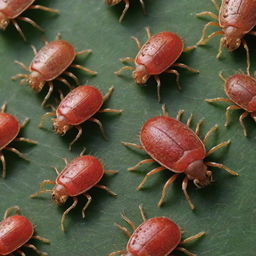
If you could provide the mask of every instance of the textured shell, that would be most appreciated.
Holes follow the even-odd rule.
[[[32,5],[32,3],[36,0],[0,0],[0,12],[4,14],[7,18],[12,19],[16,18],[30,6]]]
[[[147,220],[138,227],[131,236],[127,245],[127,251],[133,255],[140,256],[166,256],[170,254],[177,246],[180,242],[181,238],[181,233],[179,228],[174,222],[167,218],[163,217],[156,217]]]
[[[54,79],[60,75],[65,70],[70,66],[74,59],[76,55],[75,49],[71,44],[66,41],[62,40],[57,40],[50,42],[42,48],[40,50],[35,56],[31,63],[30,68],[31,71],[36,71],[41,74],[45,81],[49,81]]]
[[[86,155],[88,156],[81,156],[76,158],[66,166],[64,170],[61,172],[57,178],[56,183],[64,186],[69,196],[76,196],[83,193],[88,190],[94,186],[100,181],[104,174],[104,170],[102,165],[98,159],[92,156]]]
[[[0,113],[0,150],[2,149],[12,141],[16,138],[20,130],[20,125],[17,119],[13,116],[9,114],[5,113]]]
[[[175,62],[180,56],[183,50],[183,43],[180,37],[173,33],[169,32],[161,32],[151,37],[141,48],[136,57],[135,62],[137,65],[141,65],[145,66],[146,70],[147,70],[148,74],[153,75],[159,74],[163,72]]]
[[[87,120],[97,112],[98,112],[101,107],[103,103],[103,98],[101,92],[96,88],[92,86],[87,85],[85,86],[81,86],[77,87],[70,92],[61,102],[57,109],[56,114],[57,112],[57,117],[62,116],[66,119],[67,123],[71,125],[77,125]]]
[[[34,231],[32,223],[26,218],[23,216],[16,215],[7,218],[0,223],[0,255],[8,255],[12,252],[13,252],[19,248],[30,240],[32,236]]]
[[[193,162],[197,160],[201,160],[205,158],[205,153],[206,153],[204,145],[198,136],[189,128],[185,124],[170,117],[158,116],[148,120],[144,125],[141,130],[140,135],[140,140],[142,145],[147,153],[157,162],[162,166],[173,171],[177,173],[184,172],[188,165]]]
[[[231,26],[238,28],[246,34],[247,33],[256,25],[256,0],[223,0],[222,3],[220,10],[219,18],[219,22],[221,27],[224,28]]]
[[[225,91],[227,95],[233,102],[249,112],[253,112],[256,111],[256,79],[250,76],[242,74],[236,74],[230,77],[229,77],[225,85]]]

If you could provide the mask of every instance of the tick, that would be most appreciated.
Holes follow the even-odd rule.
[[[15,148],[8,145],[12,142],[17,141],[25,142],[33,144],[37,144],[37,142],[33,140],[27,138],[21,137],[17,137],[20,131],[20,129],[25,127],[29,121],[28,117],[20,124],[18,120],[12,115],[7,113],[5,113],[6,109],[6,104],[5,104],[1,107],[0,118],[0,158],[2,165],[3,170],[2,171],[2,177],[5,178],[6,176],[6,163],[5,158],[3,152],[5,150],[13,152],[21,158],[25,160],[29,161],[27,157],[22,153]]]
[[[214,13],[207,11],[196,14],[200,17],[205,16],[209,16],[217,21],[214,22],[208,22],[204,27],[203,31],[202,36],[197,45],[205,45],[209,40],[217,35],[222,35],[222,38],[220,40],[219,50],[217,56],[218,59],[222,53],[222,46],[226,47],[229,51],[233,51],[240,47],[242,43],[247,55],[247,63],[250,63],[249,56],[249,50],[246,42],[243,37],[247,34],[256,35],[256,32],[251,31],[256,24],[256,1],[246,0],[223,0],[220,8],[216,0],[211,0],[219,13],[219,17]],[[210,26],[216,26],[221,28],[221,30],[214,32],[207,37],[206,34],[207,28]]]
[[[110,253],[108,256],[122,255],[127,256],[134,256],[132,255],[141,256],[166,256],[171,254],[174,250],[182,252],[189,256],[197,256],[181,246],[188,243],[205,235],[205,232],[201,232],[188,238],[181,240],[181,231],[179,226],[174,222],[170,219],[166,217],[157,217],[146,219],[144,211],[141,205],[139,207],[143,222],[143,223],[136,227],[135,223],[122,213],[121,218],[132,227],[133,233],[131,234],[129,230],[125,227],[115,223],[115,225],[125,233],[129,238],[126,248],[126,250],[122,250]]]
[[[35,232],[33,224],[25,217],[21,215],[21,209],[17,206],[13,206],[15,207],[8,208],[6,211],[2,222],[0,222],[0,252],[1,256],[14,256],[13,252],[20,255],[25,256],[25,254],[22,249],[29,248],[36,252],[39,255],[43,256],[47,256],[48,254],[39,250],[36,246],[29,242],[31,239],[40,241],[44,243],[51,243],[48,239],[42,237],[34,234]],[[9,216],[11,212],[15,212],[15,215]]]
[[[63,171],[59,172],[55,167],[55,169],[58,175],[56,181],[50,180],[44,180],[40,185],[40,190],[36,193],[30,196],[33,198],[38,196],[43,193],[51,192],[53,201],[59,206],[65,203],[69,197],[72,197],[73,203],[63,214],[61,221],[61,229],[64,233],[64,221],[67,214],[74,208],[75,208],[78,202],[77,196],[82,195],[88,199],[85,205],[82,210],[82,217],[85,218],[85,212],[90,203],[91,203],[92,199],[88,192],[92,187],[96,187],[102,189],[106,191],[113,196],[118,196],[107,187],[103,185],[98,184],[102,178],[104,174],[116,174],[118,171],[110,170],[105,170],[102,163],[95,157],[90,155],[82,155],[74,159],[69,163],[65,159],[66,166]],[[47,184],[55,185],[53,189],[44,189]]]
[[[113,87],[110,88],[107,94],[103,96],[100,91],[96,88],[92,86],[88,85],[84,85],[77,87],[67,94],[65,98],[62,99],[57,109],[52,112],[48,112],[43,115],[40,122],[39,127],[42,129],[45,118],[49,116],[57,116],[53,120],[53,126],[56,133],[60,135],[65,135],[67,131],[74,127],[78,130],[78,133],[74,140],[71,142],[69,148],[77,141],[82,134],[82,128],[80,125],[87,120],[96,123],[99,127],[102,133],[104,138],[106,138],[102,123],[97,118],[93,117],[97,112],[104,113],[110,112],[113,113],[121,113],[123,110],[119,110],[107,108],[101,109],[103,104],[111,95],[114,89]]]
[[[143,150],[152,158],[143,160],[127,170],[134,171],[140,166],[147,163],[157,162],[160,166],[147,173],[142,181],[137,188],[138,191],[142,188],[149,177],[166,169],[175,173],[164,185],[161,198],[158,204],[159,208],[163,204],[168,188],[177,178],[181,173],[185,174],[182,184],[182,190],[192,210],[196,208],[195,207],[190,198],[187,191],[187,187],[190,180],[199,188],[209,185],[212,180],[212,173],[207,167],[214,167],[221,168],[233,175],[237,176],[238,174],[222,164],[205,161],[206,158],[217,150],[229,144],[231,140],[220,143],[206,152],[205,145],[207,143],[209,136],[219,127],[216,125],[208,131],[203,140],[198,137],[201,124],[204,120],[200,120],[197,125],[195,132],[191,129],[189,127],[192,120],[192,114],[188,120],[187,124],[183,124],[180,120],[183,110],[179,111],[176,119],[168,116],[165,106],[163,106],[163,116],[157,116],[150,119],[144,124],[140,132],[140,141],[141,145],[131,143],[123,142],[124,145]]]
[[[96,75],[98,73],[89,69],[77,64],[72,64],[76,56],[91,52],[91,50],[84,50],[76,52],[72,44],[66,41],[62,40],[59,34],[58,34],[55,41],[50,42],[46,42],[46,45],[37,52],[35,48],[36,47],[32,47],[35,55],[29,67],[19,61],[15,61],[15,63],[21,66],[24,70],[29,72],[29,74],[18,74],[11,78],[14,80],[21,79],[20,84],[28,83],[31,88],[36,92],[40,92],[46,84],[49,86],[49,90],[42,103],[43,106],[49,98],[53,91],[53,81],[56,80],[64,84],[72,90],[72,87],[68,80],[62,77],[63,74],[75,81],[78,86],[79,82],[78,78],[71,72],[66,70],[69,67],[79,69],[84,71],[92,75]]]
[[[229,123],[230,119],[230,110],[244,110],[239,119],[241,127],[243,128],[244,136],[247,136],[247,131],[243,121],[249,114],[256,123],[256,79],[251,76],[250,77],[250,73],[246,74],[241,74],[237,73],[231,76],[227,80],[220,72],[219,76],[225,83],[224,89],[226,94],[229,98],[222,98],[220,97],[212,99],[207,99],[204,101],[211,102],[225,102],[233,104],[226,108],[226,118],[225,127],[227,127]]]
[[[195,46],[192,46],[185,48],[184,47],[182,39],[177,35],[171,32],[161,32],[157,34],[152,36],[149,27],[146,27],[148,41],[142,46],[138,38],[132,36],[132,38],[136,43],[139,51],[135,59],[130,57],[122,58],[119,60],[122,62],[131,62],[135,64],[135,67],[131,66],[124,66],[118,71],[114,73],[119,76],[123,71],[128,70],[133,70],[132,75],[135,81],[139,85],[145,85],[150,77],[153,76],[156,81],[157,85],[157,93],[158,101],[160,101],[160,88],[161,84],[160,80],[159,75],[163,73],[168,73],[176,75],[176,81],[179,89],[181,88],[179,83],[179,79],[180,73],[172,67],[178,67],[186,69],[191,72],[198,73],[199,71],[188,66],[182,63],[176,63],[177,59],[181,56],[182,52],[186,52],[195,48]]]
[[[14,25],[16,29],[26,42],[26,38],[19,25],[16,20],[20,20],[26,22],[30,24],[34,27],[43,32],[44,32],[44,29],[31,19],[30,18],[21,16],[22,15],[24,11],[29,10],[35,9],[37,10],[41,10],[54,13],[59,13],[59,11],[58,10],[39,5],[34,5],[35,0],[0,0],[0,28],[1,30],[5,30],[9,24],[10,22]]]
[[[111,6],[114,6],[122,2],[126,3],[125,4],[125,7],[123,11],[121,16],[120,16],[119,20],[120,24],[122,22],[124,17],[130,6],[130,0],[106,0],[106,3]],[[146,13],[145,8],[144,0],[139,0],[143,10],[144,14]]]

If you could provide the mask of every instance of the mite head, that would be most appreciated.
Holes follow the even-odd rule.
[[[137,65],[135,71],[133,71],[132,75],[134,79],[137,84],[142,85],[146,83],[150,76],[147,71],[145,67],[142,65]]]
[[[52,197],[53,201],[59,206],[64,204],[67,201],[68,197],[65,187],[62,185],[58,184],[53,188]]]
[[[34,91],[39,92],[40,92],[45,84],[45,81],[43,81],[41,75],[36,71],[32,71],[30,75],[29,74],[27,80],[29,85]]]
[[[56,133],[61,135],[65,135],[65,134],[71,127],[67,122],[66,118],[60,115],[57,115],[57,118],[54,118],[53,121],[53,126]]]
[[[121,2],[123,0],[106,0],[106,3],[111,6],[113,6]]]
[[[224,35],[222,43],[229,51],[233,51],[240,47],[241,43],[241,38],[243,37],[243,33],[237,28],[230,26],[224,29]]]
[[[212,172],[208,170],[207,171],[207,167],[204,163],[203,160],[198,160],[193,162],[187,167],[187,168],[184,173],[186,174],[189,180],[193,180],[194,184],[198,187],[201,188],[206,186],[210,184],[212,180]]]
[[[1,12],[0,13],[0,30],[5,30],[9,23],[9,19]]]

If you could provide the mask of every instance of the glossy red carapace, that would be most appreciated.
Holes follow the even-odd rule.
[[[205,162],[205,158],[221,147],[228,145],[231,141],[226,141],[219,144],[206,152],[204,144],[206,143],[210,134],[218,128],[217,124],[207,133],[203,141],[198,137],[201,120],[197,125],[196,132],[192,131],[189,127],[192,117],[191,117],[186,125],[179,121],[183,112],[178,113],[177,120],[168,116],[168,114],[163,107],[164,114],[163,116],[159,116],[149,119],[143,126],[140,133],[140,140],[142,146],[130,143],[122,143],[127,146],[132,146],[144,150],[149,154],[151,158],[142,161],[133,167],[129,168],[130,171],[134,170],[142,164],[153,162],[160,164],[160,167],[154,169],[147,174],[137,189],[141,189],[146,181],[148,177],[163,170],[168,169],[175,173],[166,183],[163,189],[162,196],[158,204],[159,207],[163,202],[168,188],[176,179],[180,173],[184,173],[185,177],[182,184],[182,189],[187,200],[191,208],[195,208],[188,195],[187,190],[188,181],[192,180],[197,187],[205,187],[212,181],[212,172],[208,170],[208,166],[222,168],[233,175],[238,175],[236,173],[225,166],[214,162]]]
[[[82,215],[84,218],[86,208],[88,207],[92,199],[90,195],[86,192],[93,187],[97,187],[101,189],[105,190],[112,195],[115,196],[117,195],[105,186],[98,184],[101,179],[105,173],[111,173],[115,175],[116,171],[110,170],[105,170],[102,164],[98,159],[93,156],[87,155],[83,155],[74,159],[70,163],[66,162],[66,166],[60,174],[56,168],[58,175],[56,181],[48,180],[44,180],[40,185],[40,191],[30,196],[33,198],[43,193],[50,192],[52,193],[52,198],[57,205],[61,205],[65,203],[69,197],[73,197],[73,203],[64,213],[61,222],[61,228],[64,232],[64,220],[66,215],[76,206],[78,201],[77,196],[81,195],[83,194],[88,200],[82,211]],[[52,190],[48,190],[44,189],[45,184],[50,184],[55,185]]]

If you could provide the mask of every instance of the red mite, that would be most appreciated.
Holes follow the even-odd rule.
[[[38,255],[47,256],[48,254],[37,249],[34,245],[29,242],[32,239],[38,240],[45,243],[51,243],[48,239],[42,237],[34,234],[35,231],[33,225],[26,217],[19,215],[21,211],[18,205],[7,209],[4,215],[4,220],[0,224],[0,255],[3,256],[7,255],[9,256],[13,256],[14,251],[20,255],[25,255],[21,248],[29,248],[35,251]],[[11,211],[15,211],[15,215],[8,217]]]
[[[136,228],[136,226],[128,217],[123,214],[121,214],[122,219],[130,225],[134,232],[131,234],[126,227],[116,224],[115,225],[123,231],[129,238],[126,250],[123,250],[110,253],[108,256],[122,255],[125,256],[166,256],[175,250],[180,251],[189,256],[196,256],[186,249],[179,246],[188,243],[205,235],[205,232],[201,232],[182,241],[181,240],[181,231],[178,225],[168,218],[164,217],[157,217],[151,218],[147,220],[144,213],[142,206],[140,206],[140,210],[143,221],[141,225]]]
[[[42,116],[41,121],[39,125],[42,129],[44,119],[49,116],[57,116],[53,120],[54,129],[57,134],[64,135],[71,127],[77,127],[78,133],[74,140],[70,144],[70,149],[73,144],[77,141],[82,134],[82,127],[79,125],[88,120],[94,122],[99,126],[102,133],[105,138],[105,135],[102,124],[99,120],[92,116],[98,112],[105,113],[107,112],[120,113],[123,111],[109,108],[101,109],[104,102],[109,98],[115,88],[111,87],[106,95],[102,96],[101,92],[96,88],[92,86],[88,85],[83,86],[79,86],[74,89],[63,99],[61,101],[56,111],[47,113]]]
[[[120,16],[119,20],[120,24],[122,22],[124,17],[130,6],[130,0],[106,0],[106,3],[111,6],[112,6],[116,5],[122,2],[123,2],[125,3],[125,7],[123,11],[121,16]],[[144,0],[139,0],[141,5],[145,15],[145,12],[146,14]]]
[[[34,9],[38,9],[49,12],[55,13],[59,13],[59,11],[55,9],[50,8],[39,5],[34,5],[32,4],[36,1],[34,0],[0,0],[0,28],[1,30],[5,30],[9,23],[12,22],[15,27],[24,40],[26,41],[26,38],[20,27],[17,22],[17,20],[20,20],[26,22],[30,24],[39,30],[43,32],[44,32],[44,29],[28,17],[22,17],[20,16],[24,11]]]
[[[255,13],[256,5],[256,1],[248,0],[223,0],[220,8],[216,0],[211,0],[219,13],[219,18],[216,14],[207,11],[197,14],[197,16],[209,16],[218,22],[211,22],[207,23],[204,27],[202,36],[197,45],[204,45],[212,38],[217,35],[223,35],[220,41],[220,46],[217,58],[221,57],[222,50],[222,46],[226,47],[230,51],[236,50],[242,43],[247,53],[247,60],[249,63],[249,51],[246,42],[243,38],[246,34],[256,35],[256,32],[250,31],[256,26],[256,11]],[[206,31],[209,26],[218,26],[223,30],[215,32],[206,37]]]
[[[140,41],[135,37],[131,37],[135,41],[138,47],[139,51],[135,59],[128,57],[119,59],[123,62],[134,62],[136,67],[128,66],[124,66],[118,71],[114,74],[119,75],[125,70],[133,70],[133,77],[136,83],[140,85],[144,85],[148,80],[153,75],[157,83],[157,91],[158,101],[160,101],[160,87],[161,85],[159,75],[163,73],[175,74],[178,87],[180,88],[179,79],[180,73],[171,67],[177,67],[184,68],[192,72],[198,73],[199,71],[189,67],[182,63],[175,63],[177,59],[181,56],[182,52],[186,52],[195,48],[195,46],[184,48],[183,42],[181,38],[177,35],[171,32],[161,32],[153,36],[152,36],[150,31],[148,27],[146,27],[147,37],[148,35],[148,40],[142,47]]]
[[[208,166],[210,166],[224,169],[231,174],[237,176],[238,174],[227,167],[221,164],[213,162],[205,162],[204,159],[220,148],[228,145],[231,141],[226,141],[219,144],[212,148],[206,152],[205,145],[209,137],[218,127],[216,124],[210,131],[209,129],[202,142],[198,135],[203,119],[197,124],[195,133],[189,127],[193,116],[191,115],[186,125],[179,121],[184,110],[179,112],[176,119],[169,117],[164,106],[163,107],[163,116],[159,116],[149,119],[142,128],[140,134],[140,141],[142,146],[131,143],[123,142],[124,146],[129,146],[143,150],[149,154],[151,158],[141,161],[133,167],[132,167],[127,170],[132,171],[143,164],[148,163],[157,162],[160,166],[147,173],[147,174],[143,180],[137,188],[137,190],[141,189],[149,177],[154,174],[166,169],[175,173],[166,183],[163,189],[161,198],[158,204],[159,208],[164,201],[168,188],[182,172],[186,175],[182,183],[182,189],[187,200],[192,210],[195,208],[187,192],[187,187],[189,180],[193,180],[194,184],[199,188],[209,185],[212,180],[212,172],[208,170]]]
[[[19,135],[20,129],[25,127],[29,120],[28,118],[25,119],[22,124],[19,123],[17,119],[13,116],[7,113],[5,113],[6,108],[6,104],[4,104],[1,109],[0,114],[0,160],[2,163],[3,169],[2,173],[2,177],[5,178],[6,176],[6,163],[5,158],[3,154],[3,150],[7,150],[12,152],[16,154],[21,158],[25,160],[29,161],[26,156],[15,148],[13,147],[8,146],[11,142],[16,141],[21,141],[33,144],[37,144],[37,142],[33,140],[27,138],[21,137],[17,138],[18,133]]]
[[[250,76],[250,74],[235,74],[231,76],[226,80],[220,72],[220,77],[225,83],[225,92],[228,98],[221,98],[207,99],[204,101],[211,102],[226,102],[234,104],[229,106],[228,106],[226,110],[226,119],[225,126],[229,125],[228,124],[230,119],[229,114],[231,110],[244,110],[239,119],[242,128],[246,137],[247,133],[243,120],[246,117],[250,114],[254,121],[256,122],[256,79]]]
[[[104,174],[108,173],[113,174],[117,173],[117,171],[111,170],[104,170],[102,163],[98,159],[93,156],[88,155],[84,155],[74,159],[72,162],[68,163],[65,158],[66,166],[63,171],[59,173],[59,171],[55,168],[58,175],[56,181],[48,180],[44,180],[40,185],[40,191],[30,196],[33,198],[43,193],[52,192],[52,198],[57,205],[61,205],[65,203],[69,197],[73,197],[73,203],[64,213],[61,220],[61,230],[64,231],[64,223],[65,217],[72,209],[76,207],[78,201],[77,196],[82,195],[86,197],[88,201],[85,205],[82,210],[82,215],[84,219],[85,215],[85,211],[91,202],[92,199],[88,192],[92,187],[96,187],[102,189],[106,191],[111,195],[116,196],[116,194],[110,190],[110,189],[103,185],[98,184],[102,178]],[[56,185],[53,189],[50,190],[43,188],[48,184]]]
[[[66,41],[62,40],[58,34],[56,40],[48,43],[38,52],[33,48],[35,56],[32,61],[29,67],[19,61],[15,61],[15,63],[20,65],[26,71],[30,72],[30,74],[18,74],[12,78],[14,80],[20,78],[22,79],[20,84],[28,83],[29,85],[34,91],[39,92],[41,91],[45,84],[48,84],[49,90],[42,103],[43,106],[49,98],[53,90],[53,79],[63,83],[71,89],[73,89],[71,85],[65,78],[61,77],[62,74],[67,76],[73,79],[79,85],[79,79],[72,73],[65,70],[69,67],[76,68],[84,71],[95,76],[98,73],[76,64],[72,64],[76,56],[91,52],[91,50],[84,50],[76,52],[73,46]]]

